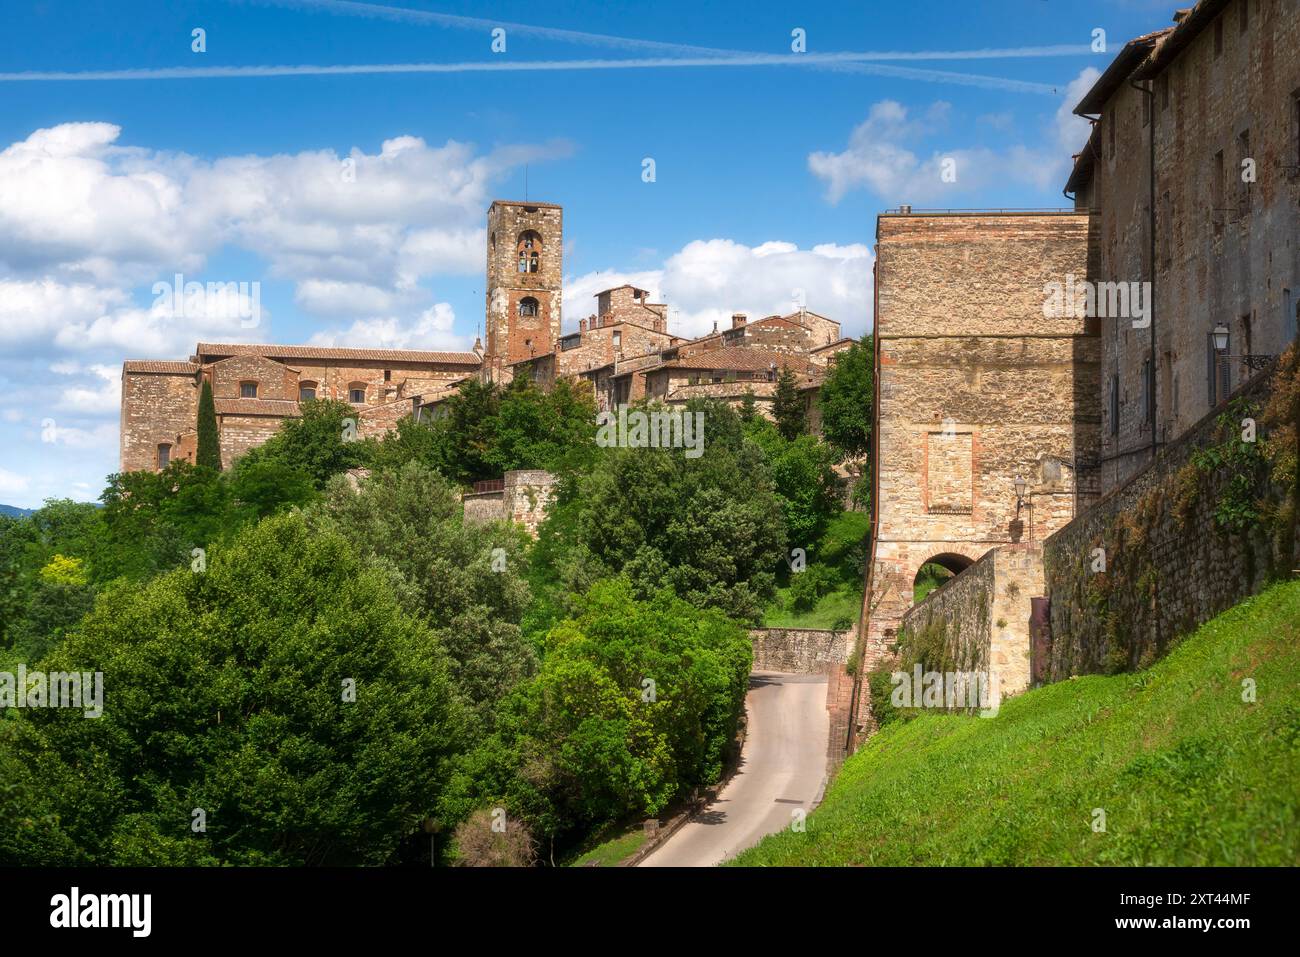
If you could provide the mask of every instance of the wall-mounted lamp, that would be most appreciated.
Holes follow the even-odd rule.
[[[1027,482],[1022,476],[1017,475],[1014,481],[1014,486],[1017,499],[1017,513],[1021,510],[1024,504],[1024,498],[1027,487]]]

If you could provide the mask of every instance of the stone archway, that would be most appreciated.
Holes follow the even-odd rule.
[[[926,559],[917,567],[912,579],[912,602],[917,603],[924,599],[930,592],[946,583],[974,563],[973,559],[957,552],[946,551],[934,555]]]

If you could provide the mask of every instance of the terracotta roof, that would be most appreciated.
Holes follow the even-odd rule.
[[[754,371],[770,369],[774,362],[778,368],[786,366],[799,371],[807,370],[808,360],[794,356],[755,348],[725,347],[666,362],[663,367],[691,369],[730,370],[745,370]]]
[[[846,343],[853,343],[855,340],[851,337],[844,337],[827,344],[811,349],[810,352],[818,352],[840,346]]]
[[[323,347],[290,345],[199,343],[195,349],[199,356],[219,355],[224,356],[253,355],[276,359],[346,359],[388,361],[406,361],[451,364],[481,365],[481,358],[473,352],[451,352]]]
[[[1162,72],[1195,37],[1212,22],[1227,4],[1228,0],[1201,0],[1193,8],[1179,11],[1181,17],[1176,16],[1177,25],[1162,32],[1162,37],[1153,53],[1134,74],[1137,78],[1148,79]]]
[[[245,398],[219,398],[214,400],[215,407],[217,414],[227,414],[284,417],[296,417],[301,415],[298,403],[290,400],[249,399]]]
[[[1105,104],[1116,90],[1128,79],[1147,56],[1161,38],[1173,31],[1173,26],[1129,40],[1075,108],[1073,112],[1078,115],[1101,114]]]
[[[793,319],[774,315],[749,323],[744,326],[737,328],[750,328],[758,326],[780,326],[798,328],[805,328],[802,324]]]
[[[123,365],[123,372],[170,374],[195,374],[200,368],[197,364],[186,361],[139,360],[126,360]]]

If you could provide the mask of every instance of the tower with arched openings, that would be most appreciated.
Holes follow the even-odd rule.
[[[562,259],[562,208],[557,204],[495,200],[489,208],[487,225],[486,330],[484,373],[501,382],[507,377],[512,363],[552,351],[561,333]]]

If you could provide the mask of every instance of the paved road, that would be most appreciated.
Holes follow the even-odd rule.
[[[820,799],[826,771],[829,723],[826,706],[827,686],[826,677],[765,672],[753,673],[746,701],[748,729],[740,768],[714,802],[643,861],[641,866],[714,866],[757,843],[764,836],[790,826],[794,809],[811,810]]]

